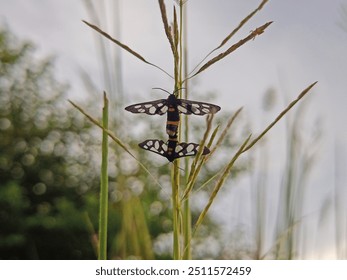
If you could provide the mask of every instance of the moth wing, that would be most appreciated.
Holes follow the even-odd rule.
[[[133,113],[144,113],[150,115],[154,115],[159,114],[157,115],[162,115],[166,113],[168,109],[167,103],[167,99],[161,99],[157,100],[146,102],[130,105],[126,107],[124,109]]]
[[[199,150],[200,145],[195,143],[187,143],[183,142],[177,144],[175,152],[177,158],[188,156],[193,156],[197,154]],[[205,155],[209,153],[211,151],[206,147],[204,147],[202,154],[203,155]]]
[[[149,139],[140,143],[139,146],[144,149],[158,154],[162,156],[166,157],[167,153],[167,144],[162,140],[153,139]]]
[[[214,104],[202,102],[194,101],[183,99],[178,99],[177,102],[177,107],[180,113],[187,114],[187,115],[192,114],[197,115],[214,114],[218,112],[221,108],[220,106]]]

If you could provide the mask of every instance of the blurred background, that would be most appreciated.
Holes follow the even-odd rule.
[[[156,116],[143,118],[124,111],[125,105],[167,97],[160,91],[153,91],[152,87],[160,87],[169,91],[173,90],[173,80],[162,72],[140,61],[100,36],[80,20],[84,19],[95,24],[139,53],[149,61],[172,73],[172,55],[164,30],[157,1],[89,0],[70,1],[0,0],[0,259],[95,259],[98,221],[98,197],[101,145],[101,133],[67,102],[71,99],[97,118],[101,117],[102,91],[106,90],[111,100],[111,130],[126,143],[157,179],[160,186],[143,171],[134,160],[110,141],[110,172],[109,259],[171,259],[172,222],[171,218],[169,165],[165,159],[138,149],[137,143],[149,138],[165,139],[164,117]],[[224,146],[205,168],[200,179],[200,185],[220,170],[231,157],[248,132],[257,135],[306,87],[317,80],[317,85],[264,139],[242,157],[209,212],[209,216],[193,240],[193,257],[197,259],[347,259],[347,253],[347,147],[346,111],[347,35],[347,0],[320,1],[270,0],[233,38],[228,46],[247,36],[253,30],[268,21],[275,21],[265,32],[190,81],[190,99],[215,103],[223,108],[214,121],[223,127],[233,112],[243,106],[241,114],[227,136]],[[235,28],[239,22],[260,4],[260,0],[242,0],[224,1],[190,0],[186,2],[188,65],[191,70]],[[196,216],[206,204],[213,182],[204,188],[195,191],[192,200],[192,209]],[[191,117],[192,128],[190,138],[196,142],[201,138],[205,124],[204,118]],[[166,7],[171,22],[174,1],[166,0]]]

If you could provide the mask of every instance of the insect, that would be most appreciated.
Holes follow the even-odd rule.
[[[197,154],[200,146],[199,144],[192,143],[188,143],[182,142],[178,144],[177,137],[170,137],[166,144],[163,140],[152,139],[148,139],[138,145],[144,149],[158,154],[167,158],[171,162],[180,157],[193,156]],[[211,151],[207,147],[203,147],[202,156],[207,154]]]
[[[180,113],[188,115],[192,114],[197,115],[213,114],[218,112],[221,108],[218,106],[213,104],[176,98],[174,93],[170,94],[169,92],[169,97],[166,99],[162,99],[141,103],[130,105],[124,109],[133,113],[144,113],[150,115],[162,115],[167,113],[166,131],[168,135],[173,137],[177,135],[178,127],[180,119]]]

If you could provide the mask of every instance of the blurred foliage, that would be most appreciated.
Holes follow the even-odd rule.
[[[68,106],[64,94],[68,88],[55,80],[53,73],[54,69],[51,58],[40,60],[35,58],[35,49],[31,44],[20,42],[7,31],[3,30],[0,33],[0,197],[0,259],[83,259],[94,258],[95,254],[91,245],[90,234],[86,227],[84,211],[97,211],[97,203],[93,202],[97,198],[89,197],[86,191],[97,185],[97,174],[92,165],[88,164],[91,160],[90,150],[95,146],[95,141],[88,132],[89,126],[84,119]]]

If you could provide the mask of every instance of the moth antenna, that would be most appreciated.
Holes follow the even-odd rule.
[[[151,89],[156,89],[164,91],[170,95],[171,93],[168,91],[162,88],[156,87]],[[184,87],[182,88],[177,89],[171,94],[174,94],[178,91],[182,89],[186,89]]]
[[[179,91],[183,89],[187,89],[183,87],[181,88],[176,89],[173,93],[174,94]]]
[[[161,90],[169,94],[169,95],[172,94],[168,91],[162,88],[160,88],[154,87],[156,88],[151,88],[154,89]]]
[[[178,166],[179,167],[177,168],[183,172],[186,171],[184,169]]]
[[[178,165],[178,169],[184,172],[185,170],[179,166]],[[168,162],[168,164],[173,164],[173,162]]]

